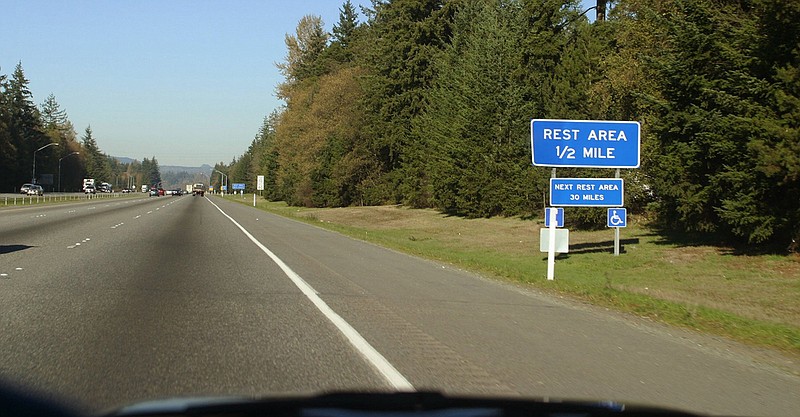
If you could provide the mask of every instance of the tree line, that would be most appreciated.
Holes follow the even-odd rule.
[[[547,198],[550,169],[531,167],[529,121],[534,118],[614,120],[633,120],[642,123],[642,168],[624,171],[627,207],[671,232],[707,234],[726,242],[775,243],[797,249],[800,230],[800,3],[777,0],[639,0],[597,1],[604,18],[590,22],[576,0],[374,0],[362,23],[350,1],[345,2],[330,34],[319,17],[309,15],[300,20],[295,34],[286,34],[287,56],[278,66],[285,78],[277,90],[286,105],[267,116],[248,150],[224,169],[232,180],[255,188],[256,175],[266,175],[266,197],[305,207],[392,204],[436,208],[447,214],[471,217],[506,216],[541,217]],[[603,209],[570,209],[572,227],[603,227]],[[557,177],[614,176],[607,170],[559,169]]]
[[[634,120],[642,123],[642,169],[624,171],[627,207],[670,231],[709,234],[726,241],[785,244],[796,250],[800,229],[800,3],[775,0],[641,0],[597,1],[604,18],[589,22],[578,1],[473,0],[377,0],[363,10],[367,21],[359,22],[355,8],[346,0],[330,34],[319,17],[309,15],[300,20],[295,34],[286,34],[287,58],[278,65],[286,80],[277,89],[286,106],[267,116],[248,150],[228,166],[217,165],[232,179],[254,188],[257,175],[266,175],[266,197],[302,206],[333,206],[395,204],[435,208],[449,214],[470,217],[509,216],[541,216],[547,198],[550,169],[531,167],[529,121],[534,118],[615,120]],[[573,209],[567,220],[575,227],[603,227],[603,209]],[[614,176],[606,170],[559,169],[558,177]]]
[[[16,192],[22,184],[34,181],[40,184],[48,191],[81,191],[84,178],[93,178],[98,182],[109,182],[117,190],[132,184],[157,184],[162,181],[157,160],[145,158],[140,162],[123,163],[101,151],[89,125],[85,129],[83,135],[79,138],[65,111],[57,102],[54,95],[50,94],[40,106],[36,105],[20,62],[10,77],[0,72],[0,190],[7,192]]]

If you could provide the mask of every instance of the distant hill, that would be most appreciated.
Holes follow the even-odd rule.
[[[190,174],[203,173],[208,174],[213,171],[213,167],[207,164],[203,164],[202,166],[198,167],[173,166],[159,165],[159,169],[162,174],[168,172],[186,172]]]
[[[112,157],[115,159],[120,163],[123,164],[129,164],[135,161],[135,159],[126,157]]]
[[[213,171],[213,167],[207,164],[197,167],[177,166],[159,165],[159,170],[161,174],[162,182],[162,186],[166,189],[184,188],[187,184],[191,184],[197,182],[207,182],[210,176]],[[135,161],[135,159],[126,157],[112,157],[121,163],[125,164],[129,164]]]
[[[170,172],[185,172],[191,174],[203,173],[208,175],[213,171],[213,167],[207,164],[203,164],[202,166],[198,167],[175,166],[159,165],[159,169],[161,173]],[[123,164],[129,164],[137,160],[133,158],[125,157],[111,157]]]
[[[206,183],[213,169],[210,165],[204,165],[200,167],[168,166],[158,166],[161,174],[162,184],[165,189],[175,189],[177,188],[184,189],[186,185],[198,182]]]

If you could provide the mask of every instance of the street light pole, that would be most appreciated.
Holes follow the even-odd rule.
[[[33,160],[32,179],[32,183],[35,184],[36,182],[35,174],[36,158],[36,153],[41,150],[50,146],[59,146],[59,143],[57,143],[53,142],[43,146],[36,150],[33,155]]]
[[[77,151],[75,151],[59,159],[58,172],[59,179],[58,186],[58,192],[61,192],[61,161],[66,158],[73,155],[77,155],[80,153]]]
[[[221,187],[220,187],[222,190],[222,184],[225,184],[225,191],[221,190],[223,195],[225,195],[227,191],[227,180],[228,176],[222,172],[218,170],[214,169],[214,171],[218,172],[221,176],[220,182],[221,180]]]

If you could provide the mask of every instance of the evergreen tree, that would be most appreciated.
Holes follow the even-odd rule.
[[[17,187],[17,172],[18,168],[16,156],[17,156],[17,147],[10,134],[11,114],[11,108],[9,94],[9,85],[7,76],[4,74],[0,74],[0,190],[11,190]]]
[[[149,159],[145,157],[141,164],[142,179],[143,183],[150,186],[151,188],[154,187],[162,186],[162,179],[159,166],[157,161],[155,157]]]
[[[258,173],[265,176],[264,193],[265,197],[272,200],[276,200],[280,199],[277,186],[278,164],[279,151],[276,145],[276,127],[280,119],[280,113],[276,110],[268,116],[264,118],[262,125],[257,135],[257,141],[259,145],[256,150],[256,154],[254,160],[258,170]]]
[[[109,159],[106,155],[101,152],[97,143],[93,136],[91,126],[87,126],[82,138],[83,152],[84,159],[86,160],[86,172],[87,178],[93,178],[98,182],[110,182],[113,178],[113,173]]]
[[[800,200],[784,197],[800,194],[800,73],[799,4],[773,0],[730,2],[719,0],[645,0],[597,1],[597,8],[608,12],[608,18],[589,24],[579,1],[477,0],[440,1],[432,0],[374,1],[365,23],[358,26],[350,2],[344,3],[329,46],[318,21],[309,18],[299,24],[296,36],[287,36],[288,60],[281,67],[286,79],[279,92],[286,102],[277,122],[262,130],[248,151],[251,178],[256,170],[267,172],[271,198],[282,198],[294,204],[316,205],[397,202],[423,207],[433,204],[448,212],[470,216],[538,213],[538,201],[544,201],[549,170],[529,167],[529,120],[535,117],[642,121],[642,169],[625,172],[627,198],[633,210],[643,210],[647,203],[664,225],[674,230],[717,233],[720,238],[754,242],[800,240]],[[559,169],[559,175],[608,175],[575,169]],[[579,215],[587,225],[594,221],[591,213]],[[235,162],[244,170],[244,156]]]
[[[313,195],[312,199],[314,206],[345,206],[353,204],[375,204],[381,202],[373,200],[368,189],[375,175],[379,172],[375,157],[369,150],[367,138],[363,135],[364,120],[362,103],[363,92],[358,82],[364,72],[359,66],[341,69],[321,79],[312,113],[325,116],[320,127],[324,128],[325,143],[318,151],[316,159],[317,163],[311,174]]]
[[[783,144],[797,143],[797,124],[789,131],[786,117],[790,114],[778,104],[785,91],[780,70],[765,65],[759,55],[786,56],[782,51],[797,50],[797,22],[786,21],[788,33],[794,33],[794,45],[770,44],[770,51],[760,50],[769,31],[759,25],[775,18],[764,14],[768,9],[728,2],[675,0],[671,18],[661,20],[670,46],[652,60],[657,73],[662,100],[658,104],[658,120],[654,123],[659,155],[651,171],[654,190],[659,198],[661,218],[669,227],[687,231],[711,233],[755,243],[778,239],[788,244],[791,234],[797,234],[798,202],[784,197],[798,191],[798,183],[789,176],[793,157],[782,159],[781,155],[790,155],[792,151]]]
[[[10,183],[17,188],[21,183],[30,181],[30,176],[26,168],[33,165],[33,155],[35,150],[49,143],[48,138],[43,134],[38,109],[33,101],[32,94],[28,87],[29,81],[25,76],[21,63],[18,63],[7,86],[6,93],[8,117],[7,125],[8,137],[16,150],[15,161],[10,164],[11,168]],[[37,155],[37,161],[44,167],[50,165],[52,161],[48,154]]]
[[[332,27],[332,38],[333,42],[338,43],[342,48],[347,49],[350,45],[356,28],[358,23],[356,11],[350,0],[346,0],[342,7],[340,8],[339,21]]]
[[[431,176],[433,200],[437,207],[449,213],[473,217],[525,213],[530,214],[535,203],[540,201],[537,183],[531,180],[535,171],[530,168],[528,129],[528,115],[531,110],[525,100],[525,89],[520,80],[522,64],[517,48],[524,25],[519,2],[500,0],[462,3],[455,15],[452,43],[436,61],[436,80],[426,99],[429,104],[423,117],[417,119],[414,129],[419,142],[427,140],[425,147],[430,153],[426,171]]]
[[[229,171],[231,176],[229,180],[231,184],[236,183],[242,183],[246,184],[246,189],[251,190],[255,189],[256,178],[251,177],[251,170],[250,170],[252,159],[252,150],[253,144],[251,144],[251,148],[231,164]]]
[[[747,143],[754,155],[756,172],[765,177],[765,183],[769,185],[769,202],[760,206],[767,209],[774,222],[774,240],[788,245],[791,251],[800,251],[800,199],[784,197],[800,195],[800,3],[775,0],[764,0],[756,10],[758,14],[757,25],[763,36],[755,54],[759,57],[754,72],[771,83],[770,94],[763,98],[771,112],[771,117],[754,119],[754,123],[760,123],[763,134]]]
[[[434,72],[431,64],[436,56],[449,41],[451,19],[456,2],[448,2],[441,0],[409,0],[390,2],[374,2],[374,9],[370,13],[370,31],[358,42],[362,43],[359,62],[368,72],[364,82],[366,113],[369,118],[365,134],[371,141],[370,148],[378,160],[385,175],[381,180],[383,191],[376,191],[385,201],[402,202],[418,207],[429,206],[425,169],[421,162],[426,155],[423,144],[414,142],[411,132],[412,120],[421,114],[425,107],[424,93],[431,87],[434,76]]]
[[[46,100],[41,105],[40,114],[44,132],[51,142],[56,142],[60,144],[56,153],[59,160],[64,160],[58,165],[59,171],[59,176],[57,180],[63,190],[76,191],[80,189],[81,179],[84,178],[85,169],[82,163],[83,159],[78,156],[66,158],[75,152],[81,152],[82,148],[76,139],[77,135],[72,124],[67,117],[66,111],[62,109],[56,100],[54,95],[50,94]]]
[[[287,34],[285,40],[287,49],[286,61],[277,65],[287,81],[279,87],[279,95],[286,96],[281,92],[306,79],[321,75],[325,70],[324,65],[320,58],[327,45],[328,35],[324,30],[322,20],[319,16],[307,15],[302,18],[298,24],[294,35]]]
[[[210,182],[214,189],[221,192],[223,186],[229,187],[227,190],[228,194],[231,190],[230,189],[231,186],[229,177],[227,177],[229,173],[229,166],[221,162],[215,164],[212,172]]]
[[[90,124],[85,129],[82,139],[83,153],[83,157],[86,161],[87,170],[86,174],[88,178],[92,178],[100,180],[97,166],[98,161],[97,160],[101,158],[101,154],[92,132]]]
[[[65,110],[61,109],[52,92],[41,106],[41,119],[43,127],[47,131],[56,131],[64,129],[71,126]]]
[[[547,1],[521,1],[521,19],[526,22],[519,45],[519,52],[523,63],[524,75],[524,83],[529,89],[528,99],[532,106],[531,118],[556,118],[548,114],[548,102],[552,88],[553,76],[562,58],[565,47],[575,41],[573,34],[574,27],[573,23],[579,14],[577,8],[580,2],[574,0],[566,1],[545,0]]]
[[[356,42],[358,25],[357,14],[350,0],[347,0],[340,9],[339,20],[332,28],[331,41],[329,45],[325,50],[323,54],[323,59],[329,67],[329,71],[340,65],[351,63],[355,57],[355,53],[353,45]]]

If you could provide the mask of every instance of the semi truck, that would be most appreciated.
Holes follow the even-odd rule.
[[[193,196],[200,195],[201,197],[204,196],[205,190],[205,185],[202,183],[194,183],[192,187],[192,194]]]
[[[91,178],[84,178],[83,181],[83,185],[82,189],[85,193],[86,192],[88,187],[92,190],[90,192],[94,193],[95,189],[95,179]]]

